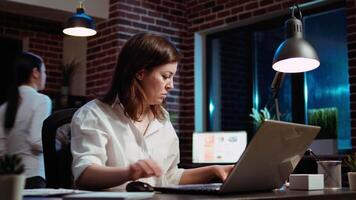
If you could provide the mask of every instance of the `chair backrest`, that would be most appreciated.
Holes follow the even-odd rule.
[[[73,188],[73,178],[71,170],[72,157],[70,147],[70,123],[73,115],[78,108],[70,108],[57,111],[52,114],[44,121],[42,131],[42,138],[44,158],[45,172],[46,177],[47,187],[52,188]]]

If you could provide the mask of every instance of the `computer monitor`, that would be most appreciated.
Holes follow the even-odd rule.
[[[193,137],[192,162],[195,163],[235,163],[240,157],[244,151],[247,145],[247,135],[246,131],[238,131],[232,132],[209,132],[193,133]]]

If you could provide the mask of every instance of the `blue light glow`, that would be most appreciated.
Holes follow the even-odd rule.
[[[349,94],[349,89],[348,85],[339,85],[339,86],[332,87],[334,86],[328,87],[320,87],[320,88],[315,90],[315,97],[320,98],[325,96],[329,96],[329,97],[347,95]]]
[[[306,78],[304,80],[304,96],[305,106],[307,109],[308,101],[308,86]]]
[[[254,94],[253,101],[253,107],[257,109],[258,111],[259,109],[259,97],[257,89]]]
[[[209,102],[209,111],[210,115],[212,115],[214,111],[214,107],[215,108],[213,103],[211,99]]]

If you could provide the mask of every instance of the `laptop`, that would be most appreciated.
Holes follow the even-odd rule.
[[[225,131],[223,132],[205,132],[193,133],[192,142],[192,163],[205,164],[218,164],[227,163],[229,164],[236,163],[241,156],[245,149],[247,145],[247,131]]]
[[[222,183],[183,185],[164,187],[156,187],[155,190],[165,193],[179,193],[202,194],[223,194],[244,192],[267,191],[282,187],[282,186],[293,171],[304,154],[320,130],[321,127],[293,123],[270,120],[267,120],[262,123],[241,157],[237,162],[225,181]]]

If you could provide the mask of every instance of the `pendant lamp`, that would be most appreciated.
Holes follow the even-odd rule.
[[[84,10],[83,3],[85,1],[80,1],[79,6],[77,9],[75,14],[69,18],[65,24],[63,31],[63,33],[71,36],[82,37],[86,37],[95,35],[97,33],[95,29],[95,25],[94,21],[90,16],[86,14]]]

